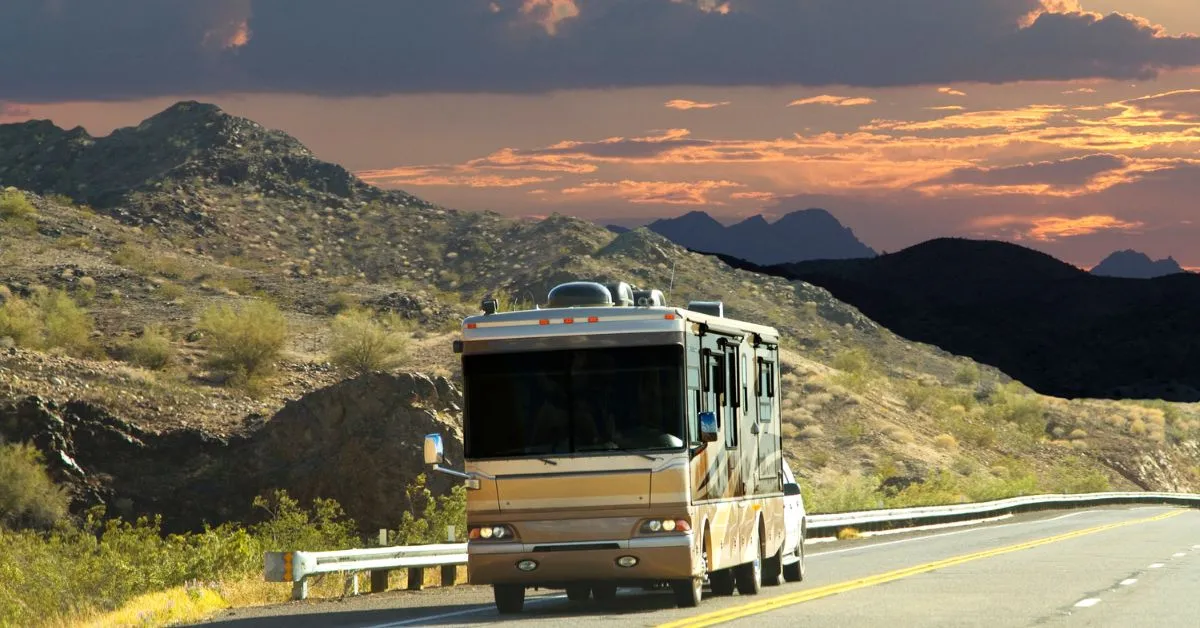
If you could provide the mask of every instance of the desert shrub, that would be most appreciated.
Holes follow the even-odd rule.
[[[933,444],[939,449],[947,451],[954,451],[958,449],[959,444],[956,438],[950,434],[940,434],[934,438]]]
[[[72,355],[81,356],[93,353],[96,350],[91,338],[94,324],[89,314],[82,308],[64,291],[58,290],[40,299],[39,304],[43,321],[44,333],[44,346],[62,348]]]
[[[163,535],[159,519],[141,518],[132,522],[105,518],[102,510],[90,511],[81,527],[61,526],[49,532],[19,531],[0,530],[0,625],[61,624],[65,618],[114,609],[142,594],[177,587],[193,582],[228,582],[261,575],[263,551],[343,549],[362,545],[354,533],[354,522],[346,518],[336,502],[316,499],[308,509],[281,490],[268,498],[258,498],[255,503],[268,512],[268,519],[250,527],[228,524],[194,533]]]
[[[1087,464],[1083,459],[1073,456],[1067,458],[1055,466],[1044,480],[1044,488],[1051,492],[1062,493],[1079,493],[1102,492],[1110,490],[1110,483],[1107,476],[1098,469]]]
[[[533,309],[534,305],[533,301],[527,298],[530,295],[521,295],[515,291],[507,290],[500,290],[492,293],[493,298],[497,300],[498,306],[497,311],[501,312]],[[479,301],[481,303],[482,297]]]
[[[813,486],[809,483],[802,483],[801,486],[807,510],[811,513],[828,513],[847,512],[876,509],[883,507],[883,496],[876,491],[879,483],[877,478],[858,475],[844,475]]]
[[[79,279],[76,290],[76,298],[78,302],[84,305],[88,305],[94,300],[97,289],[97,281],[92,277],[86,276]]]
[[[226,305],[212,306],[203,313],[199,325],[210,353],[208,361],[212,369],[228,374],[232,383],[246,385],[272,374],[288,338],[287,322],[282,312],[272,303],[260,300],[253,300],[236,309]]]
[[[455,526],[455,539],[460,542],[466,539],[466,495],[464,486],[456,485],[449,494],[435,497],[427,487],[425,474],[419,474],[406,488],[406,494],[410,502],[410,510],[404,512],[399,526],[394,535],[389,537],[392,542],[401,545],[443,543],[447,541],[447,526]]]
[[[52,292],[38,290],[32,299],[25,300],[15,296],[8,298],[0,308],[0,337],[11,337],[18,346],[31,349],[61,348],[71,355],[80,356],[92,355],[97,350],[91,338],[94,324],[89,314],[63,290]]]
[[[40,311],[32,303],[19,297],[10,295],[0,307],[0,337],[11,337],[18,346],[25,348],[40,348],[43,342],[42,337],[44,328]]]
[[[329,314],[336,315],[346,311],[359,307],[359,301],[354,295],[343,292],[337,292],[330,297],[326,305],[326,308]]]
[[[158,294],[164,299],[171,301],[183,297],[186,293],[185,287],[173,282],[164,282],[158,289]]]
[[[332,323],[331,344],[331,361],[336,365],[354,374],[361,374],[393,368],[403,361],[408,343],[407,326],[398,316],[374,317],[370,312],[356,309],[339,314]]]
[[[335,500],[323,499],[314,499],[311,513],[300,507],[299,502],[282,490],[276,490],[269,496],[255,497],[254,506],[268,513],[269,519],[252,527],[252,533],[262,542],[264,551],[288,551],[302,549],[309,551],[320,551],[341,549],[353,546],[358,541],[355,522],[347,517],[341,506]]]
[[[23,193],[13,188],[0,192],[0,221],[10,228],[23,232],[30,232],[36,229],[37,210],[29,201]]]
[[[131,244],[123,244],[112,256],[113,262],[144,275],[159,275],[173,279],[191,279],[196,277],[197,273],[183,260],[174,256],[153,251],[141,245]]]
[[[50,527],[66,518],[70,499],[66,491],[54,483],[48,474],[39,451],[28,444],[9,443],[0,445],[0,525],[12,528],[25,527]]]
[[[979,382],[981,375],[978,365],[974,363],[968,363],[960,368],[955,375],[955,382],[962,385],[973,386]]]
[[[128,343],[126,350],[128,361],[142,367],[156,370],[166,368],[174,358],[175,350],[168,332],[159,324],[145,326],[141,335]]]
[[[859,348],[853,348],[841,352],[834,358],[832,366],[837,369],[847,373],[859,374],[867,372],[871,368],[872,364],[871,356],[865,349]]]

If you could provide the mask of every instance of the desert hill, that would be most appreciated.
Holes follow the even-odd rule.
[[[0,127],[0,235],[0,283],[8,287],[0,319],[0,392],[9,405],[0,410],[0,439],[26,440],[14,417],[32,406],[87,419],[64,435],[111,432],[89,427],[99,421],[115,429],[109,437],[75,439],[71,457],[87,468],[73,477],[80,500],[102,499],[131,513],[155,512],[166,489],[157,476],[177,477],[180,489],[220,476],[196,459],[196,477],[159,473],[166,442],[215,442],[197,450],[207,457],[269,440],[273,424],[310,412],[309,425],[335,425],[340,406],[326,401],[351,376],[331,364],[333,316],[349,307],[406,319],[406,358],[389,373],[424,372],[453,384],[460,379],[451,347],[462,315],[476,311],[484,293],[500,294],[508,307],[544,303],[548,287],[568,278],[618,279],[668,292],[672,305],[695,299],[723,299],[729,315],[774,325],[784,332],[786,446],[817,510],[870,508],[889,501],[940,502],[1032,491],[1117,487],[1174,490],[1198,489],[1200,409],[1182,404],[1058,400],[1034,394],[1001,372],[928,345],[905,340],[814,284],[734,268],[717,257],[694,253],[643,227],[619,234],[585,221],[557,215],[537,222],[441,208],[401,192],[374,189],[335,166],[317,161],[292,139],[206,105],[181,103],[138,127],[101,139],[35,122]],[[213,307],[274,302],[284,317],[286,343],[267,385],[249,389],[214,373],[212,346],[200,323]],[[66,294],[85,315],[72,323],[84,333],[32,341],[16,323],[28,321],[30,302],[47,309],[53,294]],[[155,324],[170,350],[163,363],[139,359],[138,343]],[[386,436],[406,444],[391,455],[417,458],[421,424]],[[118,161],[126,173],[94,178],[86,164]],[[305,474],[283,468],[261,476],[283,488]],[[344,455],[311,438],[303,448],[322,457]],[[437,407],[438,420],[454,425],[454,403]],[[48,458],[64,448],[62,436],[46,440]],[[189,524],[205,513],[176,512],[176,523]],[[128,435],[147,446],[142,450],[113,442]],[[362,496],[339,494],[339,502],[363,504]],[[339,477],[326,477],[322,488],[338,485]]]

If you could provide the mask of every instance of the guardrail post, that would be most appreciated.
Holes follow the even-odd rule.
[[[412,567],[407,569],[407,585],[406,589],[409,591],[418,591],[422,590],[424,573],[424,569],[420,567]]]
[[[441,586],[446,587],[454,586],[456,584],[457,576],[457,565],[443,565],[440,569]]]
[[[293,583],[292,596],[292,600],[303,600],[307,598],[308,594],[308,583],[306,578],[302,578],[302,579]]]
[[[376,593],[386,591],[388,587],[389,577],[389,570],[373,570],[370,572],[371,576],[371,592]]]

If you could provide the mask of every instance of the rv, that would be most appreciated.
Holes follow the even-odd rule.
[[[668,307],[659,290],[635,290],[629,284],[580,281],[555,286],[545,308],[499,313],[495,299],[483,301],[483,314],[464,319],[462,340],[454,342],[463,362],[465,470],[447,469],[440,434],[426,436],[424,458],[434,469],[463,479],[467,485],[468,570],[471,583],[493,585],[496,606],[502,614],[521,611],[527,587],[565,589],[569,600],[611,600],[619,587],[670,587],[679,607],[697,606],[706,582],[714,595],[757,594],[762,585],[775,585],[803,559],[801,530],[786,530],[785,496],[800,493],[795,483],[785,483],[781,445],[778,358],[779,334],[774,328],[725,318],[722,302],[693,302],[686,308]]]

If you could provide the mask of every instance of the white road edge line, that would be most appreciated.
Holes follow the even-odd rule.
[[[1154,563],[1149,565],[1150,570],[1151,569],[1157,569],[1162,567],[1165,565],[1162,563]]]
[[[1084,608],[1091,607],[1101,602],[1100,598],[1087,598],[1078,602],[1073,606]]]
[[[477,608],[426,616],[400,621],[381,624],[376,624],[365,627],[367,628],[391,628],[438,620],[458,616],[474,614],[488,611],[495,610],[495,606],[490,605]],[[567,598],[565,595],[551,595],[549,596],[539,597],[525,600],[526,605]]]
[[[986,530],[992,530],[1015,526],[1061,520],[1067,518],[1098,511],[1079,511],[1052,518],[1012,523],[999,526],[975,528],[953,532],[930,535],[879,543],[822,552],[816,552],[808,554],[809,558],[820,556],[837,554],[846,552],[864,550],[889,546],[909,542],[933,539]],[[917,530],[915,529],[897,530],[897,532]],[[1011,517],[1011,515],[1005,515],[999,518],[1004,518]]]
[[[1183,557],[1187,555],[1185,552],[1177,552],[1171,557],[1176,558]]]
[[[1136,583],[1139,580],[1135,578],[1131,578],[1123,580],[1118,584],[1124,586],[1130,586]]]

